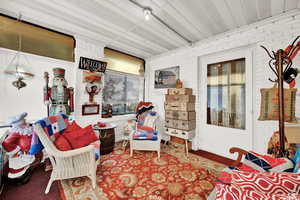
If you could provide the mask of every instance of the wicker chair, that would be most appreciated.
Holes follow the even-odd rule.
[[[45,191],[46,195],[49,191],[53,181],[78,177],[85,176],[89,177],[91,179],[93,188],[97,187],[96,186],[96,173],[97,165],[100,160],[96,161],[95,156],[95,151],[93,146],[91,145],[77,149],[66,151],[62,151],[58,150],[42,128],[40,124],[35,124],[34,128],[50,159],[53,168],[49,182]]]
[[[155,151],[157,151],[158,157],[159,160],[160,158],[160,148],[161,138],[159,132],[157,135],[157,139],[155,140],[146,140],[148,139],[142,140],[135,140],[133,136],[137,130],[137,126],[138,122],[136,124],[136,129],[130,133],[130,156],[133,156],[133,150]],[[156,124],[158,117],[157,113],[156,115],[152,116],[150,115],[146,116],[145,121],[143,125],[144,126],[150,127],[156,130]]]

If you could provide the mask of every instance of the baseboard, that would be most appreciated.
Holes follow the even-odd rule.
[[[233,160],[229,158],[218,155],[204,150],[197,150],[195,151],[193,150],[188,151],[190,152],[200,156],[214,161],[217,162],[221,163],[228,166],[232,165],[232,163],[236,160]]]

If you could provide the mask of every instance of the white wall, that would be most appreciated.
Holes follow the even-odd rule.
[[[267,88],[272,87],[272,83],[268,81],[269,77],[274,78],[273,74],[269,68],[267,63],[269,59],[265,52],[259,47],[264,44],[268,49],[275,50],[281,48],[285,48],[296,36],[300,34],[300,14],[299,12],[293,16],[285,15],[245,27],[208,39],[199,43],[192,47],[186,47],[155,57],[146,60],[146,100],[154,102],[159,106],[159,110],[162,114],[162,121],[164,110],[163,105],[166,89],[154,89],[154,70],[180,65],[180,79],[184,82],[184,87],[193,88],[193,91],[197,98],[196,106],[197,112],[197,123],[196,136],[193,142],[193,148],[206,150],[223,156],[232,157],[228,151],[230,147],[236,146],[254,150],[265,154],[268,141],[273,132],[278,129],[276,121],[257,121],[260,110],[260,88]],[[252,144],[245,142],[245,137],[236,133],[235,141],[231,139],[235,136],[227,137],[227,135],[217,133],[220,130],[216,129],[216,133],[212,133],[210,129],[199,125],[207,120],[200,114],[205,112],[205,107],[201,106],[206,104],[206,99],[203,99],[203,94],[198,92],[202,85],[199,84],[200,73],[201,59],[210,54],[217,55],[225,52],[229,52],[242,47],[251,45],[253,58],[252,63],[252,74],[247,74],[247,76],[252,76],[252,104],[253,109],[250,115],[252,114],[252,130],[247,138],[253,140]],[[300,101],[298,92],[296,110],[296,115],[299,116]],[[299,67],[300,61],[300,55],[299,55],[294,66]],[[300,89],[300,80],[299,76],[296,87]]]
[[[40,119],[47,116],[47,111],[46,107],[43,102],[43,87],[45,86],[45,82],[43,77],[45,71],[49,72],[49,85],[52,85],[53,74],[52,69],[56,67],[60,67],[66,69],[65,77],[68,82],[69,86],[74,87],[75,79],[74,63],[30,54],[25,53],[23,54],[27,57],[28,63],[25,57],[21,55],[21,63],[28,65],[28,70],[35,75],[33,79],[29,80],[25,80],[27,86],[19,90],[10,84],[16,79],[8,77],[4,75],[4,71],[16,52],[8,49],[0,48],[0,116],[0,122],[5,123],[10,116],[16,115],[22,112],[28,112],[27,120],[35,120]]]

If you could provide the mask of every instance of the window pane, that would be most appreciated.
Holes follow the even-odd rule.
[[[207,70],[207,78],[208,82],[207,89],[207,123],[214,125],[234,128],[245,129],[245,59],[240,59],[231,61],[208,65]]]
[[[143,95],[144,83],[143,78],[138,76],[119,73],[117,72],[107,71],[105,75],[105,81],[103,93],[103,98],[102,111],[105,111],[107,104],[112,104],[113,115],[118,115],[135,113],[136,104],[143,99]]]

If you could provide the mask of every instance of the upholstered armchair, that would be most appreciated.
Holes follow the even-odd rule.
[[[53,142],[53,137],[55,137],[55,131],[59,131],[63,129],[67,125],[64,125],[64,120],[60,119],[56,120],[46,118],[39,121],[34,125],[34,129],[38,137],[38,141],[40,141],[42,145],[45,149],[48,155],[53,168],[49,182],[45,191],[46,195],[49,191],[53,181],[58,180],[73,178],[77,177],[86,176],[90,178],[92,182],[92,187],[95,188],[96,184],[96,173],[97,165],[99,161],[95,159],[95,146],[100,146],[100,141],[97,141],[87,146],[76,149],[64,151],[61,151],[57,149]],[[53,134],[49,134],[49,130],[53,131]]]
[[[134,155],[133,154],[133,150],[153,151],[157,151],[158,157],[159,160],[160,156],[160,146],[161,138],[159,134],[156,129],[156,125],[158,117],[158,115],[156,112],[152,111],[153,106],[151,102],[140,102],[138,106],[137,107],[137,121],[135,125],[135,129],[131,132],[129,139],[130,143],[130,156]]]

